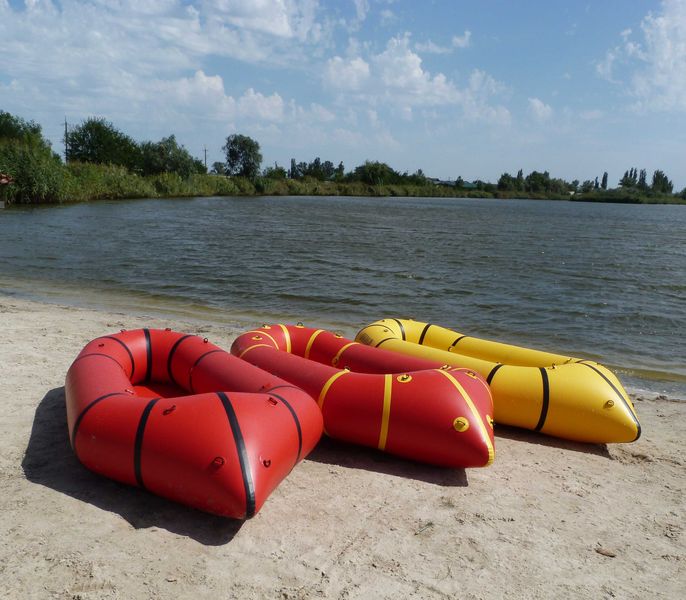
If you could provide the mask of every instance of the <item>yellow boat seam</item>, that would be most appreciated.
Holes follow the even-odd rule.
[[[285,325],[281,324],[279,324],[285,336],[286,346],[285,350],[287,353],[291,353],[291,339],[290,334],[288,330]]]
[[[239,358],[241,358],[249,351],[258,347],[265,347],[270,348],[272,347],[266,344],[256,344],[251,346],[250,346],[244,350],[240,353]]]
[[[305,359],[309,359],[309,355],[314,341],[319,334],[323,332],[323,330],[319,329],[313,333],[308,341],[305,352],[304,357]]]
[[[351,346],[356,344],[358,343],[353,341],[343,346],[338,352],[332,360],[332,365],[337,365],[343,352]]]
[[[392,384],[393,376],[392,374],[386,374],[384,377],[384,387],[383,406],[381,426],[378,445],[378,449],[385,450],[387,440],[389,424],[391,403]]]
[[[459,382],[448,372],[438,369],[436,370],[450,380],[466,401],[473,415],[479,424],[480,429],[488,447],[488,462],[483,466],[489,466],[493,461],[495,457],[495,452],[485,425],[470,396]]]
[[[350,372],[342,369],[329,378],[322,388],[319,395],[317,403],[321,411],[323,410],[323,406],[325,398],[332,384],[340,377]]]
[[[273,342],[276,349],[278,349],[278,344],[274,338],[269,334],[261,330],[252,330],[243,335],[253,334],[257,334],[262,335],[267,337]]]

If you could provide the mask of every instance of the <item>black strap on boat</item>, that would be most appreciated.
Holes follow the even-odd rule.
[[[72,431],[71,440],[72,450],[78,455],[76,448],[76,436],[82,421],[86,414],[96,405],[100,402],[110,397],[121,395],[119,396],[127,395],[123,392],[113,392],[100,396],[91,402],[81,411],[76,420]]]
[[[134,471],[137,483],[141,488],[146,489],[143,481],[141,468],[142,445],[146,426],[150,413],[152,409],[159,399],[158,397],[150,400],[143,410],[138,426],[135,439],[134,450]]]
[[[450,351],[462,340],[469,336],[463,335],[461,335],[452,343],[448,350],[449,351]]]
[[[255,491],[248,457],[244,439],[241,430],[235,410],[228,396],[223,392],[216,392],[223,405],[227,415],[235,443],[237,452],[244,486],[246,502],[246,518],[250,518],[254,516],[255,512]]]
[[[500,368],[504,366],[504,365],[500,363],[495,365],[488,375],[486,380],[489,385],[492,381],[495,375]]]
[[[146,348],[147,363],[146,372],[144,383],[150,382],[152,374],[152,356],[151,337],[149,329],[143,329],[145,338]]]
[[[278,388],[272,388],[274,389],[264,392],[276,398],[282,402],[290,412],[295,424],[297,432],[298,438],[298,447],[296,459],[294,465],[298,463],[300,459],[302,450],[302,431],[300,422],[296,412],[292,407],[290,403],[282,396],[274,393],[273,390]],[[284,387],[283,385],[278,387]]]
[[[406,333],[404,327],[402,323],[399,319],[391,319],[397,323],[400,329],[401,336],[403,341],[406,341]]]
[[[423,342],[426,334],[428,330],[432,325],[433,324],[426,324],[426,325],[420,335],[420,337],[418,343],[419,345],[423,345]]]
[[[549,382],[546,370],[544,367],[539,368],[542,378],[543,392],[542,405],[539,420],[534,430],[539,432],[543,427],[548,414],[550,392],[549,387]]]
[[[193,372],[194,370],[204,358],[211,354],[221,352],[226,352],[223,350],[219,349],[215,349],[204,353],[197,359],[193,365],[190,370],[189,377],[189,388],[192,393],[195,393],[192,380],[193,376]]]
[[[178,385],[174,377],[172,367],[172,361],[175,354],[178,348],[183,341],[189,338],[195,336],[189,335],[184,335],[176,341],[171,349],[168,357],[167,366],[168,376],[171,383]]]
[[[584,361],[580,361],[578,363],[588,367],[594,371],[604,379],[612,389],[630,414],[632,419],[635,423],[637,428],[637,434],[633,441],[635,441],[641,436],[641,426],[634,412],[628,404],[621,393],[608,377],[591,364]]]
[[[99,339],[109,339],[115,341],[123,347],[127,353],[131,362],[131,372],[128,379],[133,379],[135,368],[135,363],[133,355],[131,351],[127,345],[121,340],[116,337],[112,336],[105,336]]]

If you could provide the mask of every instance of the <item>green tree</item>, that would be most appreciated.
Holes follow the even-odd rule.
[[[265,168],[263,172],[263,177],[270,179],[285,179],[289,176],[286,170],[275,162],[274,166]]]
[[[608,182],[608,173],[604,171],[601,182],[601,187],[603,190],[607,190]]]
[[[115,128],[113,124],[102,118],[89,118],[80,125],[74,128],[68,135],[69,159],[76,161],[104,164],[111,164],[123,166],[132,171],[140,166],[140,150],[136,143],[127,135]]]
[[[388,165],[377,161],[366,161],[363,165],[356,167],[353,173],[353,180],[361,181],[368,184],[375,185],[381,185],[394,183],[399,180],[399,174]]]
[[[205,172],[204,164],[190,155],[184,146],[177,143],[175,136],[171,135],[156,143],[150,142],[145,142],[140,145],[140,168],[143,175],[152,175],[164,173],[178,173],[183,179],[187,178],[192,174]]]
[[[641,169],[639,176],[638,183],[638,187],[641,191],[645,191],[644,192],[648,190],[646,169]]]
[[[254,179],[259,175],[262,158],[259,143],[251,138],[240,134],[232,134],[226,138],[226,143],[222,148],[226,155],[226,170],[227,174],[245,177],[250,179]]]
[[[41,126],[32,121],[28,121],[4,111],[0,111],[0,140],[11,140],[23,143],[30,146],[39,147],[50,148],[50,144],[42,135]]]
[[[673,184],[668,178],[662,170],[656,170],[653,175],[651,188],[654,193],[663,194],[671,194],[673,190]]]
[[[501,175],[497,183],[498,190],[503,190],[507,191],[516,189],[516,179],[512,177],[509,173],[506,172]]]
[[[344,163],[343,164],[342,160],[336,168],[334,174],[334,179],[338,182],[344,181],[343,180],[345,176],[345,172]]]

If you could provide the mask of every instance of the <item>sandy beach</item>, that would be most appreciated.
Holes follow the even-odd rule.
[[[496,427],[496,461],[490,468],[464,471],[428,467],[326,439],[284,481],[253,520],[241,523],[204,514],[94,475],[81,466],[69,447],[64,402],[64,377],[72,360],[90,339],[124,328],[165,327],[202,335],[227,350],[236,335],[254,323],[212,325],[46,304],[0,296],[0,362],[3,366],[0,389],[4,404],[0,425],[0,598],[69,600],[199,598],[394,598],[523,598],[679,598],[686,586],[685,488],[686,401],[654,394],[633,395],[644,433],[636,444],[584,446],[505,427]]]

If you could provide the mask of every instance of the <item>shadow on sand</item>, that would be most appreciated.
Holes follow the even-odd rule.
[[[68,438],[64,390],[63,386],[49,391],[41,401],[37,408],[27,449],[21,465],[28,480],[63,493],[107,511],[119,514],[136,529],[158,527],[180,535],[186,536],[206,545],[221,545],[230,542],[240,529],[244,522],[212,515],[177,504],[136,488],[124,485],[95,474],[83,467],[72,452]]]
[[[384,453],[380,451],[339,441],[323,436],[320,442],[306,459],[321,463],[376,472],[404,478],[418,480],[445,487],[464,487],[469,486],[465,469],[458,469],[432,466],[407,460]]]
[[[576,442],[554,437],[528,430],[510,426],[497,424],[495,431],[495,436],[512,440],[524,442],[531,444],[556,448],[600,456],[614,460],[610,453],[606,444],[595,444]]]

